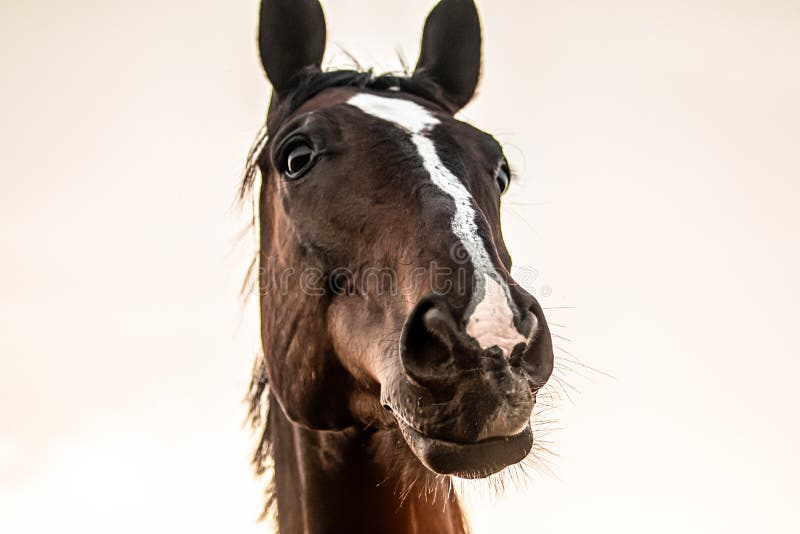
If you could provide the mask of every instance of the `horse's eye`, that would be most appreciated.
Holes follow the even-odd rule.
[[[498,169],[496,178],[501,194],[505,193],[509,186],[510,182],[510,171],[509,167],[507,163],[502,163]]]
[[[316,161],[316,154],[312,146],[307,140],[301,138],[290,142],[284,150],[283,155],[279,163],[279,169],[287,179],[292,180],[298,179],[311,169]]]

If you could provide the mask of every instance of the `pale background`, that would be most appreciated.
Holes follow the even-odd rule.
[[[530,284],[550,310],[564,349],[614,378],[585,370],[566,379],[577,391],[559,409],[549,474],[533,474],[525,491],[512,491],[502,499],[472,498],[469,511],[477,534],[503,531],[546,533],[799,532],[800,468],[798,315],[800,135],[800,3],[787,1],[484,1],[479,2],[485,26],[485,74],[480,97],[463,116],[501,139],[521,176],[503,207],[506,237],[517,263],[540,273]],[[257,1],[63,1],[1,0],[0,22],[0,533],[143,532],[244,533],[268,531],[258,522],[262,482],[254,480],[248,463],[253,437],[243,428],[245,387],[258,339],[253,307],[241,308],[237,294],[252,243],[232,202],[246,151],[265,114],[268,94],[254,47]],[[337,44],[380,71],[398,69],[397,46],[414,63],[423,19],[432,0],[327,0],[331,64],[348,63]]]

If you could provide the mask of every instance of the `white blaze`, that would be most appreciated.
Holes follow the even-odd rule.
[[[452,231],[464,246],[474,267],[477,285],[483,289],[482,300],[476,306],[468,321],[466,332],[478,341],[482,348],[498,345],[507,356],[516,344],[528,341],[516,329],[513,323],[513,312],[509,304],[509,289],[496,270],[478,232],[471,195],[461,181],[444,165],[439,157],[434,143],[427,135],[440,121],[422,106],[407,100],[360,93],[349,99],[348,103],[368,114],[394,124],[408,132],[434,184],[454,200],[455,210],[452,222]]]

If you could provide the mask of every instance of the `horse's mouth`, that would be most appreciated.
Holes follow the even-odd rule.
[[[492,438],[470,443],[463,443],[432,438],[424,435],[398,419],[401,432],[414,453],[427,468],[439,474],[471,479],[487,477],[523,460],[531,450],[533,439],[530,424],[521,432],[512,436]]]

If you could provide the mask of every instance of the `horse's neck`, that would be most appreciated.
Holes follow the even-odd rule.
[[[420,495],[415,489],[402,498],[403,487],[385,466],[388,462],[373,458],[374,447],[370,445],[368,436],[354,432],[331,433],[307,431],[289,422],[276,402],[271,398],[271,432],[274,463],[274,488],[280,534],[293,533],[315,534],[344,532],[353,533],[419,533],[464,534],[466,529],[457,498],[446,486],[447,482],[439,481],[442,487],[435,493]]]

